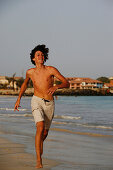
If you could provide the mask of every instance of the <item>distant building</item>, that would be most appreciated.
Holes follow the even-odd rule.
[[[8,88],[12,88],[13,86],[12,80],[9,85],[9,82],[6,78],[6,76],[0,76],[0,83],[1,85],[5,85],[6,84]],[[16,89],[17,88],[16,81],[14,83],[14,88]],[[14,77],[15,80],[17,80],[21,78],[22,77]],[[9,78],[11,78],[10,76]]]
[[[103,88],[108,89],[113,89],[113,84],[109,83],[104,83],[104,84]]]
[[[113,77],[111,77],[109,78],[110,82],[111,83],[104,83],[104,87],[102,88],[113,90]]]
[[[110,77],[109,80],[110,80],[110,84],[113,85],[113,77]]]
[[[4,85],[9,83],[8,82],[8,81],[5,76],[0,76],[0,84]]]
[[[100,81],[89,78],[74,77],[72,77],[74,78],[70,77],[65,78],[68,80],[70,84],[70,88],[79,89],[91,89],[102,88],[103,87],[103,83]]]

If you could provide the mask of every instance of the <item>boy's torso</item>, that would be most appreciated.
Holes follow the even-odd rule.
[[[49,66],[44,66],[44,68],[37,70],[39,69],[34,68],[30,69],[29,72],[29,76],[33,83],[34,91],[34,95],[39,97],[42,98],[49,100],[53,100],[53,96],[49,94],[48,93],[49,88],[53,87],[54,79],[54,77],[51,72]]]

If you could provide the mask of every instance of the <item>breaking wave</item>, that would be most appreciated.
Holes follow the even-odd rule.
[[[13,111],[14,111],[14,108],[0,108],[0,110]],[[23,109],[19,108],[19,111],[28,111],[30,109]]]
[[[111,126],[98,125],[94,125],[82,124],[76,124],[76,125],[84,127],[91,128],[104,129],[113,129],[113,127]]]
[[[54,118],[57,119],[69,119],[74,120],[72,119],[78,120],[76,119],[81,119],[81,117],[80,116],[76,117],[78,116],[75,117],[71,116],[59,115],[55,115]]]
[[[62,122],[52,121],[53,124],[64,124],[64,125],[68,123],[66,122]]]
[[[11,117],[32,117],[32,114],[0,114],[0,116]]]

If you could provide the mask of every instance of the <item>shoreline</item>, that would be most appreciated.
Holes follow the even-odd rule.
[[[36,156],[30,153],[28,153],[25,151],[25,147],[27,147],[23,144],[15,143],[8,139],[0,136],[0,169],[3,170],[33,170],[37,169],[35,168],[36,162]],[[42,169],[46,170],[50,170],[50,169],[59,165],[58,161],[51,160],[46,158],[43,158],[43,167]]]
[[[75,131],[77,132],[66,129],[60,128],[50,128],[51,131],[62,132],[70,134],[80,135],[92,137],[104,137],[113,138],[113,135],[107,135],[95,133],[85,132]]]
[[[77,90],[75,89],[67,89],[63,88],[65,89],[59,89],[55,91],[54,96],[76,96],[74,97],[81,96],[113,96],[113,93],[109,92],[109,93],[105,90],[102,91],[101,89],[96,90],[86,89],[82,90],[82,89]],[[0,89],[0,96],[17,96],[19,95],[19,91],[21,90],[15,90],[15,91],[8,89]],[[27,89],[23,95],[24,96],[33,96],[34,92],[34,89],[32,88],[27,88]]]

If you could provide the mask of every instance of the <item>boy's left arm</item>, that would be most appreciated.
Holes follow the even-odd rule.
[[[52,75],[54,76],[61,81],[61,84],[57,85],[56,85],[52,87],[48,90],[48,93],[52,95],[57,89],[66,88],[70,87],[69,86],[69,83],[66,79],[56,68],[52,67],[51,71],[52,69]]]

